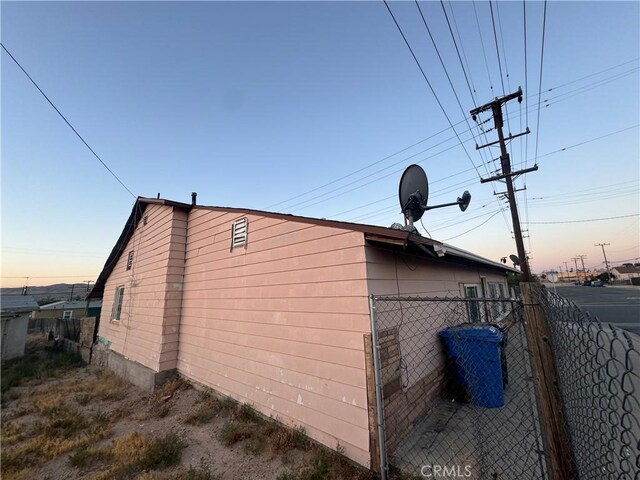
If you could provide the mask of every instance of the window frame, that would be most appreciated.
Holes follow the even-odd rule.
[[[112,309],[111,320],[113,322],[119,323],[121,320],[122,308],[124,301],[125,285],[118,285],[115,290],[114,301]]]
[[[480,303],[480,300],[475,302],[467,302],[467,311],[469,318],[469,322],[474,323],[482,323],[486,321],[484,317]],[[482,298],[478,295],[481,293],[481,284],[477,283],[465,283],[461,284],[463,298],[467,299],[470,298],[475,298],[477,299]],[[471,287],[475,288],[476,297],[472,297],[467,295],[467,288],[471,288]]]
[[[63,313],[62,318],[65,319],[69,319],[73,318],[73,311],[71,310],[64,310]],[[69,314],[68,316],[66,315]]]

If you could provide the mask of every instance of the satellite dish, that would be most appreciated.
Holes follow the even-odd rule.
[[[521,261],[518,256],[511,254],[509,257],[515,265],[520,265],[521,263]]]
[[[429,192],[427,175],[419,165],[413,164],[406,168],[402,175],[399,186],[399,200],[402,212],[405,217],[406,223],[405,230],[414,231],[413,222],[421,219],[425,211],[437,208],[456,205],[464,212],[467,208],[471,200],[471,194],[466,190],[461,197],[458,197],[456,202],[432,206],[427,206],[428,196]]]
[[[406,168],[402,175],[399,186],[399,199],[401,208],[404,215],[408,218],[410,223],[420,220],[425,211],[428,198],[428,180],[426,174],[420,166],[413,164]]]
[[[462,196],[463,197],[458,197],[457,202],[459,206],[461,211],[464,212],[467,208],[471,200],[471,194],[467,191],[465,191]]]

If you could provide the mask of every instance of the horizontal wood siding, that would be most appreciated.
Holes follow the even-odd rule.
[[[243,402],[248,402],[261,412],[278,418],[286,423],[303,426],[310,436],[333,448],[339,443],[350,458],[369,466],[369,438],[363,334],[370,331],[363,234],[287,220],[248,215],[248,244],[231,250],[231,225],[240,215],[207,210],[194,209],[189,214],[179,343],[178,370],[184,375]]]
[[[184,260],[186,236],[186,214],[176,211],[172,207],[160,205],[149,205],[144,213],[147,222],[140,221],[105,285],[101,319],[98,335],[108,341],[111,349],[156,371],[175,367],[177,359],[182,273],[184,269]],[[120,286],[124,286],[125,290],[120,321],[113,321],[112,313],[116,290]],[[126,270],[129,251],[134,251],[132,269]],[[174,267],[171,271],[173,276],[169,275],[169,266]]]

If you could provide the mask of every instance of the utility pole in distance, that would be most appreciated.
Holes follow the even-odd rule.
[[[601,243],[593,245],[596,246],[601,246],[605,262],[608,279],[609,283],[611,280],[611,276],[609,268],[609,264],[606,255],[605,248],[603,247],[611,245],[608,243]]]
[[[506,141],[530,133],[528,127],[525,132],[514,135],[509,134],[506,139],[503,132],[503,118],[502,105],[511,100],[517,98],[520,104],[522,101],[522,90],[520,87],[517,92],[513,93],[497,98],[486,104],[470,111],[474,121],[476,121],[477,115],[485,111],[491,110],[493,115],[495,128],[498,134],[498,140],[484,145],[476,145],[476,150],[491,146],[499,143],[501,152],[500,158],[501,162],[502,174],[485,179],[481,179],[481,183],[490,182],[505,179],[507,189],[506,193],[509,202],[518,255],[520,262],[520,266],[525,282],[530,282],[532,278],[524,245],[520,222],[517,208],[514,189],[512,179],[516,176],[529,172],[534,171],[538,169],[537,164],[533,167],[513,172],[511,170],[511,165],[509,156],[506,146]]]
[[[577,263],[578,258],[574,258],[576,257],[570,259],[573,260],[575,264],[576,278],[578,282],[579,283],[580,283],[579,270]]]
[[[586,270],[584,264],[584,258],[588,257],[585,255],[577,255],[577,259],[578,257],[581,261],[582,266],[582,270],[584,277],[585,281],[587,277]]]

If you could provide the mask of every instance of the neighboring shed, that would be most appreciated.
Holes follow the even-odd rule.
[[[32,318],[37,319],[54,319],[58,318],[63,319],[80,318],[86,315],[87,307],[87,301],[58,301],[52,303],[40,306],[39,310],[32,313]]]
[[[34,297],[30,295],[1,295],[0,300],[1,324],[1,356],[2,360],[20,357],[24,355],[29,317],[32,311],[39,309],[38,303]]]
[[[104,309],[93,359],[144,387],[151,388],[175,373],[253,406],[259,411],[291,425],[302,426],[311,437],[332,448],[341,445],[346,455],[366,467],[372,466],[371,392],[374,386],[368,381],[365,342],[371,333],[369,295],[501,296],[507,293],[506,274],[513,269],[437,241],[396,229],[242,209],[199,206],[158,199],[139,198],[89,297],[103,299]]]

